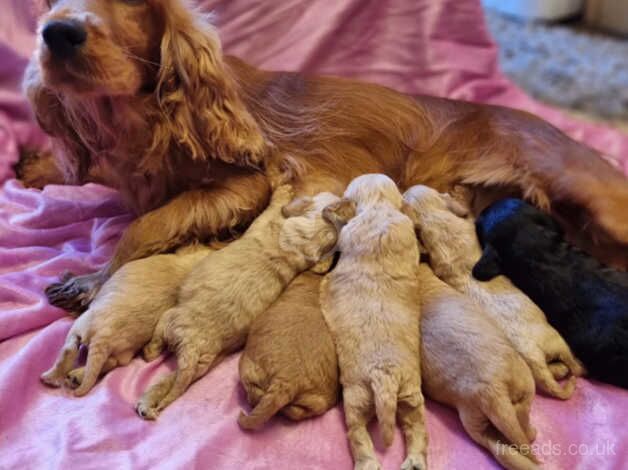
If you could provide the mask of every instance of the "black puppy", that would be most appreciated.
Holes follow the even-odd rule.
[[[500,274],[506,275],[544,311],[551,325],[559,331],[586,368],[590,377],[628,389],[628,275],[603,266],[593,258],[569,245],[564,239],[562,230],[556,221],[548,215],[519,199],[504,199],[493,204],[482,212],[476,223],[478,237],[483,247],[483,255],[473,269],[475,279],[487,281]]]

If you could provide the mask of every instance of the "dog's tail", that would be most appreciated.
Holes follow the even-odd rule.
[[[371,387],[373,392],[376,415],[378,420],[382,440],[385,446],[389,447],[393,442],[396,419],[396,415],[399,385],[398,381],[394,375],[378,370],[371,372]]]
[[[293,400],[293,395],[286,387],[272,383],[271,385],[262,397],[259,402],[248,415],[241,411],[238,420],[239,425],[244,429],[251,430],[259,428],[280,410],[287,405]]]

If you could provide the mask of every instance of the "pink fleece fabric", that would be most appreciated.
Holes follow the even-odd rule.
[[[41,290],[66,268],[77,273],[93,272],[107,260],[120,234],[131,219],[113,190],[90,184],[81,187],[51,186],[42,191],[23,188],[11,171],[19,145],[45,146],[45,139],[33,123],[19,88],[22,70],[35,44],[35,19],[27,1],[6,0],[0,18],[0,181],[4,181],[0,191],[0,469],[130,469],[245,468],[349,469],[352,465],[340,407],[319,418],[298,424],[276,417],[261,433],[242,433],[235,420],[244,401],[237,374],[237,355],[232,356],[195,384],[153,424],[136,417],[132,407],[145,387],[173,365],[167,360],[148,364],[139,359],[108,374],[88,396],[79,399],[40,384],[38,376],[51,365],[71,324],[71,318],[48,304]],[[268,69],[286,69],[347,76],[380,83],[413,94],[423,93],[522,108],[542,116],[576,138],[604,152],[616,164],[628,173],[628,136],[611,130],[578,122],[532,100],[500,74],[495,46],[485,27],[479,0],[289,0],[260,2],[252,0],[213,0],[201,2],[206,9],[215,9],[225,50]],[[624,469],[628,458],[628,392],[581,379],[574,397],[566,402],[536,396],[531,417],[538,430],[537,444],[545,469]],[[429,460],[432,470],[498,468],[490,456],[466,438],[454,411],[428,401]],[[399,432],[390,450],[377,449],[385,469],[398,468],[403,459],[403,444]]]

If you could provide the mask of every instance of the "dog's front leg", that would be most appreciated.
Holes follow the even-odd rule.
[[[99,272],[81,276],[69,276],[47,287],[46,292],[49,302],[53,305],[78,313],[85,310],[104,282],[126,262],[169,251],[194,239],[205,239],[248,224],[264,209],[268,202],[270,194],[270,187],[265,176],[260,173],[247,173],[227,178],[210,188],[193,190],[182,193],[163,206],[144,215],[137,219],[127,228],[117,246],[111,261]]]

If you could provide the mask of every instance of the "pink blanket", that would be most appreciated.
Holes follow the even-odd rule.
[[[352,467],[340,407],[319,418],[296,425],[277,417],[262,431],[251,435],[240,431],[235,420],[244,402],[237,375],[237,355],[230,358],[197,383],[153,424],[134,416],[133,405],[144,388],[172,365],[168,361],[146,364],[140,359],[107,375],[86,398],[77,399],[62,391],[40,385],[38,375],[50,366],[70,327],[71,319],[47,304],[41,290],[66,268],[78,273],[94,271],[106,261],[119,235],[130,219],[113,191],[99,186],[68,187],[50,186],[43,191],[25,190],[13,177],[10,166],[16,159],[19,144],[44,144],[41,134],[31,121],[19,89],[20,74],[34,45],[34,20],[25,0],[6,0],[0,18],[0,177],[4,182],[0,194],[0,469],[78,468],[258,468],[339,469]],[[378,82],[409,93],[424,93],[519,107],[541,115],[576,138],[603,151],[628,173],[628,137],[604,128],[579,123],[529,99],[499,73],[494,45],[486,30],[479,0],[289,0],[260,2],[252,0],[210,0],[203,4],[216,9],[225,49],[265,68],[303,70],[356,77]],[[539,431],[536,443],[545,468],[623,469],[628,458],[628,392],[581,379],[575,396],[568,403],[537,396],[532,418]],[[429,459],[432,469],[469,469],[497,467],[493,460],[466,437],[454,412],[432,402],[428,403]],[[398,468],[403,458],[403,441],[398,433],[391,449],[379,453],[385,468]]]

